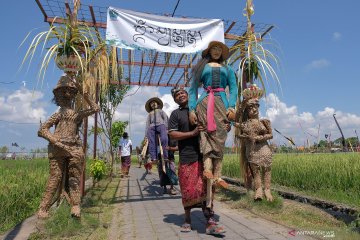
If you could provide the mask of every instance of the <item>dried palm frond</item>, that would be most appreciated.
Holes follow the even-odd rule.
[[[251,22],[251,17],[254,13],[254,6],[252,0],[247,0],[245,9],[244,10],[244,15],[247,19],[247,31],[245,35],[237,37],[237,44],[230,48],[230,52],[234,52],[228,61],[231,65],[239,61],[239,70],[237,73],[239,81],[239,97],[241,96],[241,92],[245,87],[247,82],[253,84],[256,80],[260,82],[260,84],[266,94],[266,84],[271,77],[279,87],[280,85],[280,80],[275,70],[279,65],[279,58],[264,46],[268,43],[262,39],[261,34],[254,32],[254,26]]]
[[[55,25],[56,17],[48,30],[39,33],[34,36],[28,48],[21,64],[20,69],[29,60],[29,67],[39,47],[41,47],[40,55],[43,55],[38,75],[38,79],[42,82],[44,80],[46,71],[51,60],[56,58],[61,55],[68,55],[66,56],[74,55],[79,59],[81,66],[81,73],[84,73],[87,69],[87,65],[89,62],[89,57],[91,49],[91,44],[94,40],[95,35],[94,30],[84,25],[80,25],[72,26],[70,19],[69,19],[62,25]],[[30,32],[23,41],[20,46],[22,46],[27,41],[31,34]]]
[[[255,80],[259,82],[266,95],[266,84],[271,77],[279,87],[280,85],[280,81],[274,67],[279,67],[279,62],[278,57],[265,47],[266,43],[260,34],[256,33],[254,29],[254,26],[251,22],[251,17],[254,13],[254,9],[253,0],[247,0],[245,9],[244,10],[244,15],[247,19],[247,31],[245,35],[236,38],[237,44],[230,48],[230,52],[234,52],[228,60],[229,64],[234,64],[235,62],[239,62],[239,69],[237,73],[239,81],[238,83],[239,95],[236,107],[235,121],[240,124],[247,119],[244,102],[241,98],[242,91],[246,88],[246,82],[253,84]],[[235,128],[235,137],[234,141],[237,148],[237,154],[240,160],[240,167],[241,171],[240,174],[248,188],[251,184],[251,181],[249,164],[246,158],[244,140],[239,138],[241,132],[241,128]]]

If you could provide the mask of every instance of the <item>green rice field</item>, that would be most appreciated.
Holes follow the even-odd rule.
[[[0,174],[1,178],[0,185],[0,233],[1,233],[9,229],[28,217],[34,214],[38,207],[46,182],[48,174],[48,160],[43,159],[30,160],[32,161],[24,160],[0,160]]]
[[[272,182],[274,187],[284,187],[307,195],[321,198],[327,200],[349,205],[360,209],[360,154],[356,153],[338,153],[334,154],[275,154],[273,158],[272,175]],[[48,160],[35,159],[37,160],[4,160],[0,161],[0,174],[1,178],[0,185],[0,233],[7,231],[23,220],[32,215],[37,211],[46,182],[48,174]],[[239,156],[229,154],[225,156],[223,164],[223,175],[240,179]],[[137,167],[137,161],[134,157],[132,167]]]
[[[317,197],[336,202],[350,205],[360,209],[360,153],[330,153],[328,154],[276,154],[273,156],[272,175],[272,182],[274,186],[283,186],[308,195]],[[239,158],[235,155],[228,155],[224,160],[222,173],[225,175],[234,178],[240,178],[240,173]]]
[[[28,217],[33,215],[38,209],[48,176],[48,159],[35,159],[31,160],[0,160],[0,174],[1,178],[0,183],[0,234],[10,229]],[[87,165],[87,173],[88,171],[89,162]]]

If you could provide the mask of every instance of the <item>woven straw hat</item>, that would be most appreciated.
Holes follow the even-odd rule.
[[[208,46],[207,49],[205,49],[202,53],[202,57],[204,58],[208,55],[211,48],[215,46],[218,46],[222,48],[222,59],[225,60],[229,57],[229,48],[223,43],[219,41],[211,41]]]
[[[60,88],[66,87],[71,88],[75,90],[77,90],[77,88],[72,80],[72,79],[67,76],[62,76],[59,80],[57,84],[53,90],[53,92],[54,92]]]
[[[252,98],[248,100],[247,101],[246,105],[249,106],[255,105],[259,106],[259,100],[256,98]]]
[[[146,101],[145,108],[147,112],[151,112],[152,110],[150,104],[150,103],[154,101],[157,102],[158,106],[158,108],[162,109],[163,107],[163,103],[161,99],[157,97],[152,97],[154,98],[150,98],[147,102]]]

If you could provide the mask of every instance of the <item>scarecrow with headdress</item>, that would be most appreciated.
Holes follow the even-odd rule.
[[[65,195],[71,206],[71,215],[74,217],[80,217],[80,204],[81,200],[80,187],[80,177],[82,173],[84,160],[84,154],[81,140],[79,134],[79,128],[84,118],[93,114],[99,110],[98,105],[92,101],[87,93],[82,93],[82,88],[71,75],[67,75],[61,77],[53,91],[54,95],[54,102],[60,107],[59,111],[53,114],[47,121],[41,124],[37,135],[49,141],[48,151],[50,170],[45,192],[42,199],[38,213],[38,218],[45,218],[49,216],[49,209],[54,202],[53,199],[55,192],[61,188],[62,182],[65,183]],[[89,106],[88,109],[77,111],[73,109],[76,93],[80,93]],[[50,132],[50,128],[55,126],[54,134]]]
[[[207,201],[207,206],[211,205],[211,187],[214,182],[217,186],[227,187],[227,183],[221,179],[222,160],[224,155],[225,143],[227,137],[227,133],[230,129],[230,121],[234,120],[228,118],[233,115],[236,103],[238,91],[236,77],[232,68],[223,64],[229,55],[229,49],[224,43],[217,41],[212,41],[202,53],[202,58],[192,70],[192,77],[193,77],[189,91],[189,118],[191,124],[198,124],[206,130],[200,132],[200,148],[203,155],[204,165],[204,170],[203,174],[207,181],[208,192]],[[199,99],[197,99],[197,91],[201,85],[204,90]],[[226,94],[225,89],[229,87],[229,99]]]
[[[241,103],[239,111],[241,115],[240,122],[234,124],[240,130],[236,137],[240,139],[241,143],[241,163],[245,178],[245,182],[247,181],[246,176],[246,171],[249,170],[254,180],[255,193],[254,198],[256,200],[262,200],[265,193],[265,198],[269,201],[273,200],[270,189],[271,181],[271,175],[272,153],[267,141],[268,140],[273,138],[270,120],[266,119],[259,119],[259,98],[263,96],[263,91],[255,85],[252,85],[243,91],[244,100]],[[262,186],[264,186],[264,192],[262,187]]]
[[[153,97],[148,100],[145,105],[145,110],[149,113],[147,118],[146,125],[146,136],[149,142],[148,144],[149,152],[151,157],[151,161],[157,162],[158,157],[158,153],[157,146],[159,146],[159,138],[161,144],[163,155],[163,160],[168,160],[168,153],[167,149],[168,143],[168,117],[166,113],[162,110],[163,106],[163,103],[161,99],[157,97]]]

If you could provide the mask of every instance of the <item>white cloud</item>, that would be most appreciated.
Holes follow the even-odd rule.
[[[340,137],[340,133],[333,118],[333,114],[336,114],[336,117],[343,131],[346,138],[353,136],[355,136],[354,130],[360,128],[360,117],[354,114],[337,111],[334,108],[326,107],[314,114],[307,112],[299,112],[296,106],[287,106],[283,101],[282,103],[275,94],[269,94],[269,96],[263,101],[265,109],[265,118],[271,119],[272,127],[278,130],[286,136],[293,138],[297,145],[303,145],[308,139],[311,144],[318,141],[318,139],[325,139],[324,134],[331,134],[331,139],[333,140]],[[288,144],[286,140],[274,131],[274,141],[278,144]]]
[[[329,66],[330,66],[330,61],[329,61],[326,59],[317,59],[319,60],[314,60],[306,66],[306,70],[309,71],[314,69],[318,69],[325,68]]]
[[[262,117],[270,119],[272,123],[272,127],[277,129],[286,136],[293,138],[297,146],[304,145],[308,139],[311,144],[318,141],[318,129],[320,123],[320,129],[319,134],[320,140],[323,139],[325,134],[331,134],[331,139],[333,140],[341,136],[334,121],[333,114],[335,113],[338,121],[342,128],[346,137],[354,136],[354,129],[360,129],[360,117],[354,114],[338,111],[331,107],[327,107],[315,113],[305,112],[299,112],[298,106],[288,106],[283,102],[274,94],[269,94],[268,97],[261,102]],[[174,101],[170,94],[160,95],[159,88],[149,87],[141,87],[135,94],[125,98],[116,111],[114,120],[131,121],[130,128],[127,129],[131,135],[130,136],[135,146],[140,144],[145,134],[145,124],[148,113],[146,111],[144,106],[147,100],[152,97],[157,96],[162,99],[164,105],[163,110],[170,116],[171,112],[178,107]],[[277,144],[288,144],[288,141],[273,130],[274,137],[273,142]],[[228,135],[226,146],[233,146],[233,129]],[[89,118],[89,126],[93,125],[93,119]],[[137,87],[131,89],[132,94],[136,91]],[[100,148],[100,143],[97,144]]]
[[[0,119],[5,121],[27,123],[37,123],[41,120],[45,120],[46,114],[42,100],[44,94],[38,91],[31,91],[26,88],[21,88],[6,96],[0,96]]]
[[[318,141],[318,135],[320,140],[323,139],[325,134],[330,134],[333,141],[341,136],[333,117],[335,113],[346,138],[355,136],[354,130],[360,131],[360,116],[352,113],[348,113],[337,110],[331,107],[326,107],[314,113],[308,112],[300,112],[297,106],[289,106],[283,102],[274,94],[269,94],[267,98],[261,101],[262,117],[270,119],[272,123],[272,127],[277,129],[286,136],[293,138],[297,146],[304,145],[308,140],[310,144]],[[152,97],[157,96],[164,102],[164,110],[169,116],[172,111],[177,108],[177,104],[173,100],[170,94],[160,94],[159,88],[149,87],[141,87],[135,94],[125,98],[123,102],[118,108],[115,114],[115,120],[120,120],[124,121],[131,120],[131,129],[128,129],[135,146],[139,145],[145,134],[145,124],[148,113],[146,111],[144,106],[147,100]],[[7,94],[0,97],[0,119],[12,122],[37,123],[40,119],[45,120],[47,115],[44,108],[43,95],[41,92],[30,90],[23,88]],[[46,145],[46,141],[36,137],[36,132],[39,125],[25,125],[12,124],[8,125],[0,125],[3,133],[9,135],[2,143],[3,144],[13,141],[26,146]],[[274,137],[273,142],[277,144],[289,144],[287,140],[274,131],[273,132]],[[233,129],[229,134],[226,143],[227,146],[233,146]],[[94,118],[89,118],[89,128],[93,125]],[[26,139],[22,136],[24,131],[30,139]],[[131,89],[132,94],[136,91],[137,87]],[[91,143],[93,137],[87,138]],[[98,141],[98,147],[100,148],[101,143]],[[26,127],[20,131],[21,127]],[[92,142],[90,146],[92,149]]]
[[[172,111],[178,107],[176,103],[173,100],[171,94],[167,94],[161,95],[158,88],[152,87],[142,87],[138,89],[138,87],[135,87],[130,90],[129,97],[126,97],[117,109],[115,113],[114,120],[128,121],[131,120],[131,123],[127,130],[129,131],[130,136],[134,143],[134,145],[139,145],[143,138],[145,134],[145,125],[148,114],[145,109],[145,104],[147,100],[153,97],[158,97],[162,100],[164,104],[163,109],[169,117]]]
[[[341,40],[342,36],[342,34],[338,32],[334,32],[332,35],[332,39],[335,41],[337,41]]]

